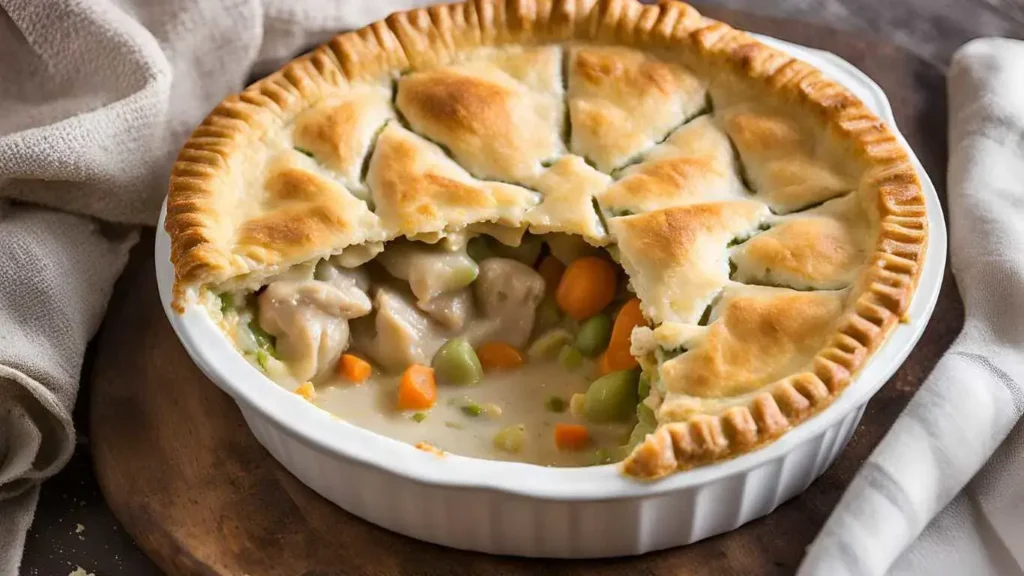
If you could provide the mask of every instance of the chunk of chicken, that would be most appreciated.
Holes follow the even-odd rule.
[[[470,327],[467,336],[472,342],[499,341],[521,348],[527,343],[533,328],[537,307],[544,296],[545,283],[541,275],[534,269],[516,260],[503,258],[489,258],[480,262],[480,273],[473,287],[477,303],[485,319]]]
[[[417,301],[417,306],[446,328],[455,331],[461,330],[465,324],[473,315],[473,299],[471,289],[467,287],[460,290],[446,293],[427,301]]]
[[[333,258],[330,260],[321,260],[316,267],[314,276],[316,280],[322,281],[344,290],[353,285],[368,295],[371,283],[371,280],[368,272],[362,268],[349,268],[339,265]]]
[[[354,327],[354,344],[388,371],[398,372],[413,364],[429,365],[432,357],[446,340],[443,328],[416,307],[409,295],[387,286],[380,286],[374,298],[375,317],[372,324],[366,319],[362,319]]]
[[[427,302],[440,295],[466,287],[477,278],[478,265],[463,249],[454,251],[422,243],[407,241],[399,241],[389,246],[377,259],[393,277],[408,281],[413,293],[420,302]]]
[[[286,364],[294,377],[300,382],[310,380],[335,364],[349,342],[348,319],[368,314],[372,308],[367,292],[359,288],[353,279],[330,283],[316,280],[283,280],[271,283],[258,297],[260,326],[266,331],[277,338],[277,350],[279,359]]]

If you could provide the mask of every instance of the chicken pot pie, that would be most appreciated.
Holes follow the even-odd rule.
[[[625,474],[648,479],[743,453],[772,441],[835,400],[903,316],[915,290],[926,249],[926,212],[920,182],[898,138],[854,96],[817,70],[677,1],[647,6],[631,0],[477,0],[399,13],[356,32],[342,34],[220,104],[190,137],[173,168],[166,217],[175,271],[174,305],[203,304],[245,355],[271,378],[357,423],[409,441],[480,456],[569,465],[620,460]]]

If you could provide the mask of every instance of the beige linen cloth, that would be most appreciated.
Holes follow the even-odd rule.
[[[96,330],[139,225],[154,225],[173,157],[191,128],[226,94],[239,90],[250,75],[266,73],[306,46],[425,0],[0,0],[0,576],[16,575],[41,482],[67,462],[75,441],[71,419],[85,344]],[[976,42],[959,54],[951,73],[952,145],[949,197],[953,267],[968,311],[965,331],[854,482],[809,553],[801,574],[1020,574],[1024,559],[1024,431],[1017,421],[1024,407],[1024,187],[1024,46],[1008,40]]]
[[[953,271],[965,305],[965,328],[878,447],[862,467],[810,549],[798,575],[803,576],[919,575],[924,576],[1024,576],[1024,358],[1024,42],[1002,39],[982,39],[963,46],[954,57],[948,81],[950,106],[950,157],[947,214],[950,226],[950,252]]]
[[[26,532],[32,520],[40,482],[58,471],[69,460],[76,439],[70,416],[75,401],[85,346],[98,327],[116,280],[137,237],[136,225],[155,225],[174,156],[190,131],[222,97],[241,89],[248,78],[269,72],[305,48],[342,30],[357,28],[397,10],[427,3],[421,0],[0,0],[0,576],[17,575]]]

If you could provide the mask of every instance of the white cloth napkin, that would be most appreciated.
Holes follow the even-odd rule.
[[[429,3],[425,0],[0,0],[0,576],[16,575],[41,482],[65,465],[73,450],[75,435],[70,416],[75,401],[85,345],[98,327],[115,282],[137,237],[136,224],[155,225],[173,158],[190,131],[220,99],[241,89],[249,76],[267,74],[289,58],[341,30],[357,28],[397,10]]]
[[[826,575],[1018,576],[1024,573],[1024,367],[1024,42],[1002,39],[982,39],[963,46],[954,57],[948,81],[950,100],[950,164],[948,176],[948,211],[952,268],[965,305],[965,326],[961,334],[857,475],[806,555],[799,576]]]

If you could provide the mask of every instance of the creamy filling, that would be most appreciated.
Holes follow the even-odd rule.
[[[221,294],[221,315],[238,348],[268,376],[338,417],[395,439],[467,456],[559,466],[576,466],[617,461],[656,427],[650,405],[640,402],[649,398],[650,382],[628,350],[632,326],[617,325],[632,319],[628,279],[608,253],[574,236],[525,234],[512,247],[487,236],[447,238],[433,244],[403,239],[372,250],[361,249],[290,269],[253,292],[233,292]]]

